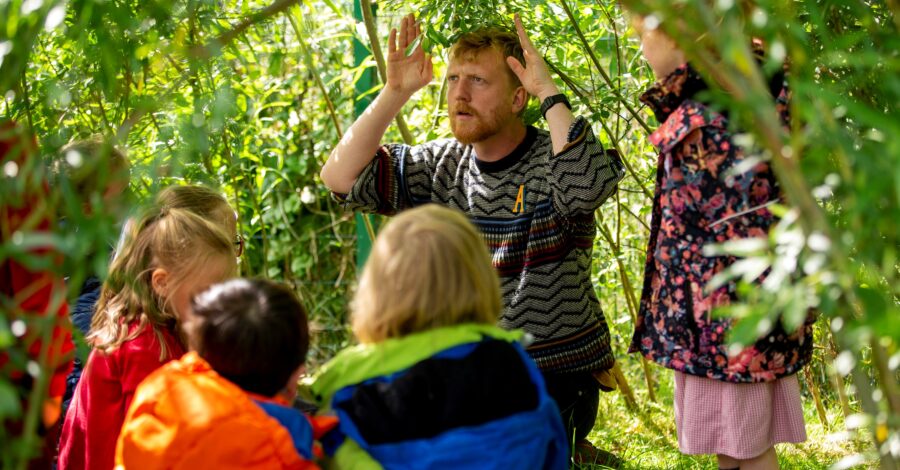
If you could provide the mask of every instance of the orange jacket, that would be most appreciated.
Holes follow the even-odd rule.
[[[240,388],[220,376],[193,351],[155,371],[138,387],[121,432],[116,450],[116,469],[174,469],[197,470],[206,468],[225,469],[264,468],[269,469],[318,469],[317,465],[300,456],[288,430],[271,417]]]

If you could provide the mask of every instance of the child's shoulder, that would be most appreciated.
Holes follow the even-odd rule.
[[[142,325],[136,321],[130,323],[128,327],[128,336],[132,338],[123,342],[118,351],[122,354],[149,354],[159,357],[163,348],[160,339],[165,343],[167,356],[171,358],[176,358],[181,357],[184,353],[184,348],[181,341],[171,329],[164,326],[155,326],[149,323]]]
[[[207,426],[214,422],[225,420],[228,416],[238,416],[252,406],[252,402],[240,388],[224,379],[213,371],[206,362],[192,351],[177,360],[171,361],[151,373],[141,384],[137,392],[136,401],[163,405],[158,410],[172,410],[176,412],[167,418],[173,421],[181,421],[182,417],[179,410],[191,409],[191,419],[182,423],[202,427]]]
[[[159,467],[178,466],[187,467],[201,459],[209,468],[240,468],[255,465],[267,468],[285,468],[284,462],[301,462],[288,437],[277,440],[272,436],[279,433],[278,424],[267,418],[264,412],[239,388],[219,376],[196,353],[189,353],[180,359],[169,363],[153,372],[140,385],[122,431],[119,445],[125,462],[139,460]]]

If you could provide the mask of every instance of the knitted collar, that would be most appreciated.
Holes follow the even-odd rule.
[[[667,76],[656,82],[640,96],[640,101],[652,109],[659,123],[665,122],[671,113],[686,100],[693,98],[696,94],[709,88],[704,80],[688,63],[680,66]]]
[[[474,160],[479,170],[485,173],[494,173],[503,171],[510,168],[520,161],[524,155],[526,155],[534,143],[538,134],[537,129],[532,126],[526,126],[526,134],[524,139],[511,153],[499,160],[490,162],[480,160],[476,157]]]

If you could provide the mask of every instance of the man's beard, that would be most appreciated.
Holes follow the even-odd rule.
[[[461,143],[465,145],[481,142],[493,136],[499,132],[502,127],[505,120],[509,116],[503,116],[499,110],[494,110],[484,114],[477,112],[465,104],[458,104],[451,107],[450,116],[450,124],[451,130],[455,138]],[[472,118],[458,122],[457,112],[463,112],[469,114]]]

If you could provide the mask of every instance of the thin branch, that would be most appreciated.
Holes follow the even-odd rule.
[[[322,81],[321,76],[315,63],[312,55],[305,43],[304,38],[293,14],[286,15],[297,36],[304,59],[313,77],[316,84],[323,96],[327,106],[329,114],[338,135],[339,140],[344,136],[337,116],[335,107],[332,100],[329,95],[327,89]]]
[[[610,14],[607,8],[603,5],[601,5],[601,9],[608,21],[613,31],[613,35],[615,44],[616,58],[617,69],[621,72],[622,68],[623,57],[621,51],[621,47],[619,33],[614,19]],[[622,85],[622,79],[621,81],[622,74],[620,73],[616,76],[617,80],[616,89],[620,89]],[[620,114],[617,112],[616,128],[617,134],[620,128],[620,124],[622,120]]]
[[[448,81],[447,79],[448,75],[447,76],[448,71],[446,69],[445,71],[438,94],[432,114],[432,121],[431,128],[429,132],[434,132],[434,130],[437,126],[439,122],[439,113],[441,108],[443,104],[443,100],[445,96],[445,91]]]
[[[98,90],[94,88],[94,97],[98,106],[100,109],[100,113],[102,120],[106,126],[108,130],[112,130],[114,127],[108,119],[106,110],[103,104],[102,96]]]
[[[23,97],[26,111],[26,115],[28,120],[30,132],[35,133],[31,102],[28,89],[28,84],[25,77],[25,71],[23,71],[21,82],[23,93]]]
[[[372,15],[372,3],[368,0],[360,0],[360,6],[363,14],[364,22],[378,70],[383,83],[387,83],[387,77],[385,61],[381,48],[374,19]],[[404,142],[409,145],[413,144],[414,140],[402,114],[398,114],[395,119]]]
[[[215,55],[217,51],[224,47],[252,26],[262,22],[278,14],[299,3],[301,0],[278,0],[271,5],[253,13],[231,28],[205,44],[192,47],[188,50],[188,55],[195,58],[207,59]]]
[[[607,73],[594,53],[582,31],[570,8],[565,0],[561,0],[561,4],[567,15],[571,24],[582,43],[586,52],[592,61],[613,94],[618,100],[630,113],[644,130],[649,134],[651,130],[646,123],[640,116],[631,106],[627,100],[619,91]]]
[[[639,216],[632,211],[626,206],[622,205],[622,209],[627,213],[630,215],[640,223],[647,231],[648,232],[650,232],[650,226]]]
[[[625,265],[621,258],[621,251],[620,246],[612,236],[610,230],[599,216],[596,224],[600,233],[614,251],[617,266],[625,295],[627,309],[630,314],[634,325],[636,326],[639,312],[639,303],[635,295],[633,287],[628,276]],[[653,402],[657,402],[656,397],[655,388],[653,384],[652,372],[645,357],[641,355],[641,362],[648,392],[648,398]]]

